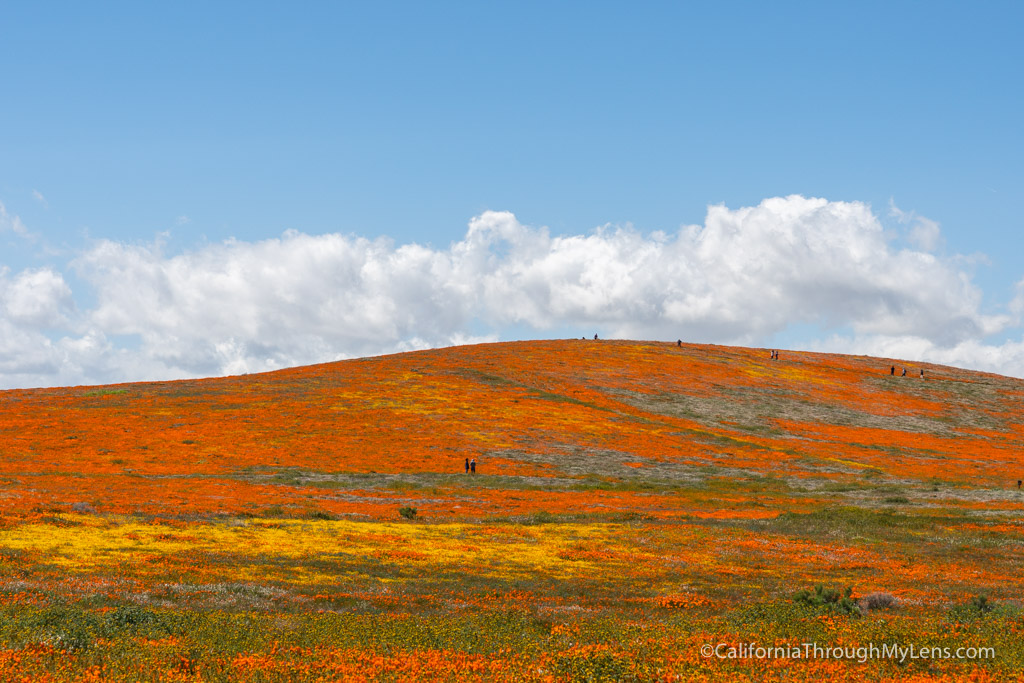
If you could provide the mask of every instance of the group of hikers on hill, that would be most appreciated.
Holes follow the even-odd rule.
[[[775,360],[779,360],[779,354],[778,350],[770,350],[770,359]],[[893,364],[890,368],[890,375],[895,376],[896,372],[896,368]],[[921,367],[919,376],[922,380],[925,376],[924,368]],[[907,375],[907,369],[905,366],[902,370],[901,376],[906,377]],[[676,344],[681,346],[681,340]]]
[[[894,365],[890,367],[890,375],[894,377],[897,371]],[[902,370],[901,376],[906,377],[907,375],[907,370],[905,366]],[[921,368],[919,377],[923,379],[925,375],[923,367]]]

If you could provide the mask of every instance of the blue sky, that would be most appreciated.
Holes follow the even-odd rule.
[[[153,6],[143,3],[26,3],[0,7],[0,88],[0,301],[0,386],[33,386],[220,374],[474,340],[607,334],[889,354],[1024,375],[1020,245],[1023,186],[1019,29],[1024,13],[1020,3],[418,3],[181,3]],[[838,282],[792,281],[792,272],[813,273],[823,261],[848,274]],[[463,261],[474,219],[486,240],[475,268]],[[668,294],[638,277],[640,271],[661,276]],[[716,241],[730,252],[713,254],[708,245],[723,230],[734,237]],[[759,272],[746,289],[717,286]],[[635,284],[629,293],[608,290],[610,278]],[[766,304],[778,308],[769,321],[749,312]],[[877,252],[874,264],[855,256],[865,244]],[[324,311],[358,329],[336,331]],[[714,224],[709,205],[731,212]],[[906,279],[875,268],[910,270]],[[413,243],[430,253],[409,255]]]

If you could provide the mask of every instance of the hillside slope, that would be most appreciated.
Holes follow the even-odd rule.
[[[763,349],[625,341],[570,340],[485,344],[339,362],[234,378],[0,392],[0,512],[10,516],[76,509],[187,518],[226,514],[394,516],[396,508],[411,504],[427,516],[472,518],[546,513],[639,514],[660,517],[773,517],[780,511],[807,511],[831,504],[884,505],[898,487],[902,503],[1010,512],[1023,507],[1016,480],[1024,478],[1024,381],[941,366],[908,366],[887,359],[790,352],[773,361]],[[463,474],[466,458],[477,460],[478,475]]]
[[[572,340],[481,345],[363,359],[235,378],[0,393],[0,680],[280,682],[336,680],[531,681],[1024,681],[1024,610],[1019,589],[1024,563],[1021,381],[934,366],[891,375],[889,360],[784,352],[774,361],[765,350],[622,341]],[[771,659],[728,649],[754,643],[774,647]],[[463,473],[466,458],[477,460],[477,474]]]

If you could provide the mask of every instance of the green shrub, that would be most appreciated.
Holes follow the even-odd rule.
[[[969,604],[970,607],[980,613],[986,613],[991,611],[994,607],[986,595],[979,595],[972,598]]]
[[[541,510],[534,513],[527,522],[529,524],[546,524],[556,522],[557,520],[556,516],[545,510]]]
[[[23,640],[30,642],[47,642],[60,649],[75,651],[89,649],[103,627],[98,615],[75,606],[56,606],[37,611],[28,611],[19,626]]]
[[[862,610],[852,596],[852,587],[848,587],[842,592],[836,589],[826,589],[822,584],[818,584],[813,591],[801,590],[794,597],[794,602],[805,605],[810,607],[840,614],[860,615]]]
[[[415,518],[417,514],[417,509],[413,507],[401,507],[398,511],[403,518],[411,520]]]
[[[159,615],[155,612],[137,605],[123,605],[117,607],[105,615],[104,631],[106,636],[111,637],[122,635],[134,636],[143,633],[147,633],[155,629],[164,632]]]
[[[949,617],[952,621],[962,623],[971,622],[980,618],[984,617],[994,610],[997,606],[985,595],[978,595],[973,597],[965,604],[955,606],[949,609]]]

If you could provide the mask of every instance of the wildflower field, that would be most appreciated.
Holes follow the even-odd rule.
[[[1024,680],[1024,491],[1024,381],[946,367],[861,357],[789,352],[772,361],[767,350],[654,342],[572,340],[478,345],[348,361],[232,378],[0,392],[0,681],[396,681],[981,680]],[[466,459],[476,459],[477,474],[464,473]]]

